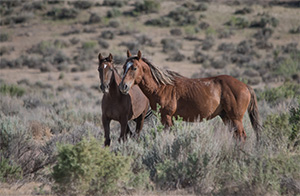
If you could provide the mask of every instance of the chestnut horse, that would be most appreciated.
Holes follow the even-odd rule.
[[[139,50],[137,56],[132,56],[127,50],[127,59],[123,67],[124,73],[122,80],[119,86],[121,92],[127,94],[132,87],[137,84],[148,98],[152,109],[156,111],[158,103],[160,105],[161,121],[166,128],[173,125],[172,118],[180,116],[186,121],[194,121],[206,119],[211,119],[219,115],[223,121],[225,125],[229,125],[235,132],[235,136],[241,140],[245,142],[246,136],[242,120],[247,108],[253,129],[255,130],[257,140],[259,140],[259,133],[260,127],[256,96],[252,88],[240,81],[228,75],[222,75],[214,77],[204,78],[190,79],[172,71],[163,71],[149,62],[147,59],[143,58]]]
[[[98,68],[100,81],[101,82],[100,89],[104,93],[102,101],[102,121],[105,133],[105,146],[109,146],[111,141],[110,138],[110,124],[111,120],[117,120],[121,125],[121,132],[119,140],[125,141],[129,132],[130,136],[132,133],[128,125],[128,121],[134,119],[136,122],[136,132],[138,136],[143,126],[144,120],[146,115],[149,108],[149,102],[146,96],[145,96],[137,85],[133,86],[131,90],[128,91],[127,95],[122,94],[119,90],[118,86],[122,79],[113,65],[113,57],[110,53],[107,58],[103,58],[101,54],[98,55],[99,64]]]

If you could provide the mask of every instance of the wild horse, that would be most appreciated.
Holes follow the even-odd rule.
[[[225,125],[229,125],[235,132],[235,136],[245,142],[246,134],[243,125],[242,119],[247,109],[253,127],[256,133],[257,140],[259,140],[259,132],[260,128],[257,101],[255,93],[251,87],[236,79],[227,75],[222,75],[213,77],[205,78],[190,79],[172,71],[163,71],[149,62],[146,58],[142,58],[142,54],[139,50],[137,56],[132,56],[127,50],[127,59],[123,67],[124,73],[122,80],[119,86],[121,92],[127,94],[133,86],[137,84],[148,98],[152,109],[157,110],[157,104],[160,104],[161,121],[166,127],[173,126],[172,117],[180,116],[186,121],[193,121],[207,119],[211,119],[219,115],[222,119]]]
[[[128,133],[132,136],[132,133],[128,125],[128,121],[134,119],[136,122],[136,132],[138,136],[143,126],[144,120],[146,115],[149,108],[149,102],[146,96],[145,96],[137,85],[132,86],[126,95],[122,94],[119,90],[118,86],[121,81],[121,78],[113,64],[113,57],[110,53],[107,58],[103,58],[101,54],[98,55],[99,64],[98,69],[100,81],[101,82],[100,89],[104,93],[102,101],[102,121],[105,133],[105,146],[109,146],[111,141],[110,138],[110,124],[111,120],[115,120],[119,122],[121,126],[121,132],[119,140],[125,141]]]

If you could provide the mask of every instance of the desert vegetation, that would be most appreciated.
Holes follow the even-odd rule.
[[[37,195],[155,195],[163,194],[194,195],[298,195],[300,191],[300,92],[299,5],[293,1],[208,1],[189,0],[185,1],[130,0],[104,0],[96,1],[0,1],[0,191],[0,195],[18,194]],[[124,143],[118,143],[119,123],[111,123],[111,146],[104,148],[104,136],[101,118],[101,98],[97,66],[97,53],[112,54],[119,73],[126,58],[127,48],[134,54],[139,50],[154,64],[160,68],[174,70],[187,77],[208,77],[220,74],[231,75],[253,87],[257,95],[262,127],[260,143],[256,144],[255,135],[246,113],[244,121],[248,140],[243,144],[237,142],[219,117],[205,122],[186,123],[179,118],[168,132],[163,130],[159,112],[147,119],[139,138],[130,138]],[[130,127],[135,127],[135,122],[129,122]]]

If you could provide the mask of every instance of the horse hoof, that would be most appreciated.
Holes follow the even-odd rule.
[[[104,145],[106,146],[110,146],[111,140],[110,139],[106,139]]]

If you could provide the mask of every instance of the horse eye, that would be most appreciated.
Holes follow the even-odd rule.
[[[134,67],[131,69],[136,70],[137,70],[137,67]]]

